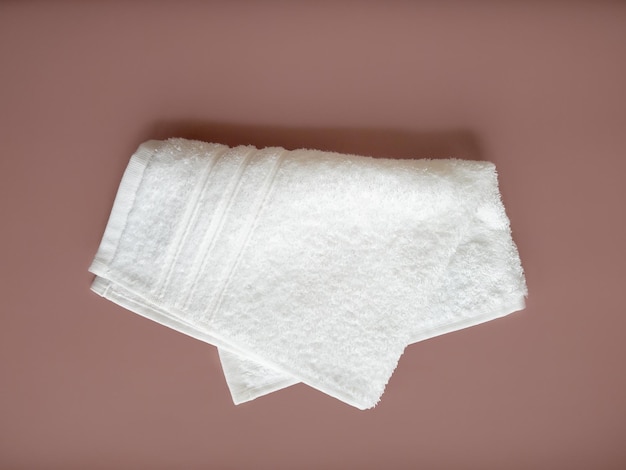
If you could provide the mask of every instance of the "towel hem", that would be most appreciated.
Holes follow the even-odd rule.
[[[113,260],[123,233],[126,227],[128,216],[134,205],[136,193],[142,181],[145,169],[154,153],[163,145],[163,141],[152,140],[142,143],[132,156],[121,180],[105,230],[103,237],[95,257],[88,270],[96,275],[97,271],[108,270],[108,264]]]

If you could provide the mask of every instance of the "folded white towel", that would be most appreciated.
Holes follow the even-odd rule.
[[[97,276],[91,289],[113,301],[147,317],[219,347],[224,370],[236,403],[301,381],[363,410],[375,405],[407,344],[495,318],[523,308],[526,289],[522,269],[499,196],[495,167],[492,163],[455,160],[402,160],[378,159],[318,151],[226,146],[179,139],[146,142],[135,152],[124,176],[100,247],[90,270]]]

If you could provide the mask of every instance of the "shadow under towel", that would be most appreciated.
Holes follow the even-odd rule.
[[[106,231],[90,271],[97,275],[91,288],[99,294],[139,314],[220,348],[220,356],[234,401],[240,403],[300,381],[362,410],[376,405],[405,347],[413,342],[487,321],[524,308],[525,280],[498,189],[496,169],[492,163],[458,160],[390,160],[310,150],[287,151],[281,148],[234,147],[181,139],[144,142],[132,157],[119,188]]]

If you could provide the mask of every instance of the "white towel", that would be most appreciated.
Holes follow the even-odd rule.
[[[457,160],[389,160],[309,150],[288,151],[280,148],[235,147],[178,139],[145,142],[134,154],[125,173],[100,247],[90,269],[96,276],[92,290],[137,313],[219,347],[224,369],[235,402],[245,401],[300,381],[363,410],[376,405],[405,347],[412,342],[480,323],[523,308],[526,288],[522,269],[499,195],[495,167],[492,163]]]

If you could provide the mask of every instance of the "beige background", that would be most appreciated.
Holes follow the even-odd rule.
[[[10,469],[189,469],[412,468],[435,469],[626,469],[625,286],[626,2],[69,2],[0,2],[0,202],[1,208],[0,467]],[[525,312],[408,347],[379,407],[364,413],[301,385],[238,407],[231,403],[214,348],[145,320],[90,293],[88,266],[98,246],[122,172],[132,151],[145,139],[172,136],[195,137],[232,144],[302,146],[390,157],[456,156],[494,161],[498,165],[502,192],[527,274],[530,295]]]

